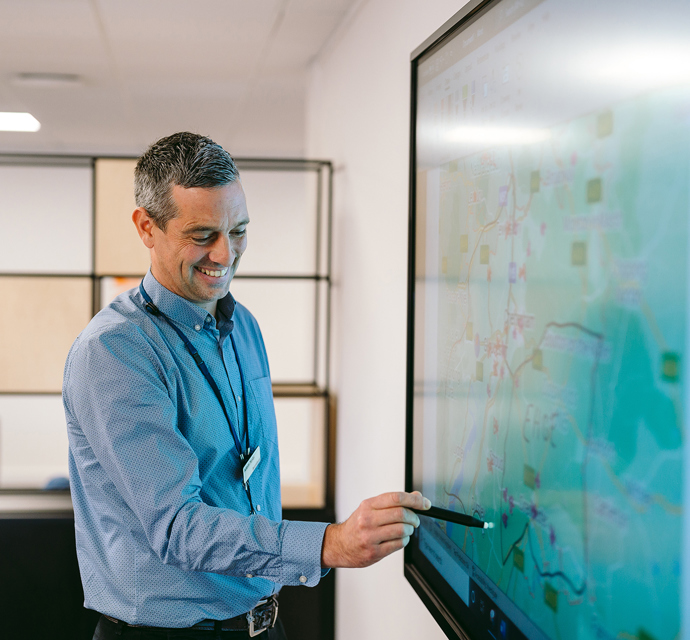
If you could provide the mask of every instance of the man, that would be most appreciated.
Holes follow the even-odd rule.
[[[139,287],[118,297],[92,320],[75,342],[66,362],[63,392],[70,444],[69,460],[79,563],[87,607],[103,613],[93,638],[104,639],[122,635],[144,639],[176,636],[243,638],[268,627],[267,638],[285,638],[276,620],[278,591],[283,584],[314,586],[328,567],[364,567],[405,546],[420,519],[405,507],[425,508],[429,503],[418,494],[390,493],[365,501],[342,525],[282,521],[276,425],[268,363],[261,334],[255,319],[228,291],[246,245],[249,216],[238,172],[230,155],[208,138],[182,132],[156,142],[139,160],[135,173],[136,208],[131,219],[151,256],[151,268]]]

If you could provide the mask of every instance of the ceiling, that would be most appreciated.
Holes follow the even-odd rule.
[[[73,153],[125,155],[138,154],[156,138],[180,130],[190,130],[209,135],[236,155],[267,156],[300,156],[304,149],[304,109],[307,68],[358,0],[0,0],[0,111],[30,111],[42,124],[38,133],[0,132],[0,152]]]

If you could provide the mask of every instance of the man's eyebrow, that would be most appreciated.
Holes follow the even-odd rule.
[[[197,233],[202,233],[217,232],[220,230],[218,228],[213,226],[200,225],[196,225],[188,228],[182,232],[186,235],[191,235]],[[242,226],[246,226],[250,221],[248,218],[237,222],[233,227],[233,229]]]
[[[218,229],[214,227],[200,225],[196,226],[190,227],[184,230],[185,235],[190,235],[195,233],[210,232],[216,232]]]

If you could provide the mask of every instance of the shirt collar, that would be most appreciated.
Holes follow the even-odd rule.
[[[233,331],[234,323],[232,319],[236,304],[234,299],[230,292],[217,302],[217,314],[219,318],[217,324],[221,337],[225,337]]]
[[[204,309],[190,301],[172,292],[158,282],[149,269],[143,280],[144,288],[156,307],[169,318],[194,330],[197,326],[208,327],[213,327],[216,319]],[[235,307],[235,300],[229,292],[228,294],[218,301],[217,306],[219,313],[218,329],[223,337],[232,331],[234,324],[232,318]]]

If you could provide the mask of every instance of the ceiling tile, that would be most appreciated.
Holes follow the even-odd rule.
[[[322,48],[355,0],[135,0],[0,0],[0,110],[28,110],[42,122],[42,129],[36,134],[0,133],[0,152],[29,152],[140,153],[152,140],[176,130],[190,129],[209,133],[230,144],[234,154],[293,155],[303,152],[306,65]],[[76,73],[84,79],[82,85],[55,88],[22,86],[13,81],[16,73]]]
[[[271,74],[277,71],[295,71],[299,69],[304,70],[322,46],[342,18],[342,13],[321,9],[309,11],[305,11],[289,7],[279,30],[272,42],[261,73]]]

